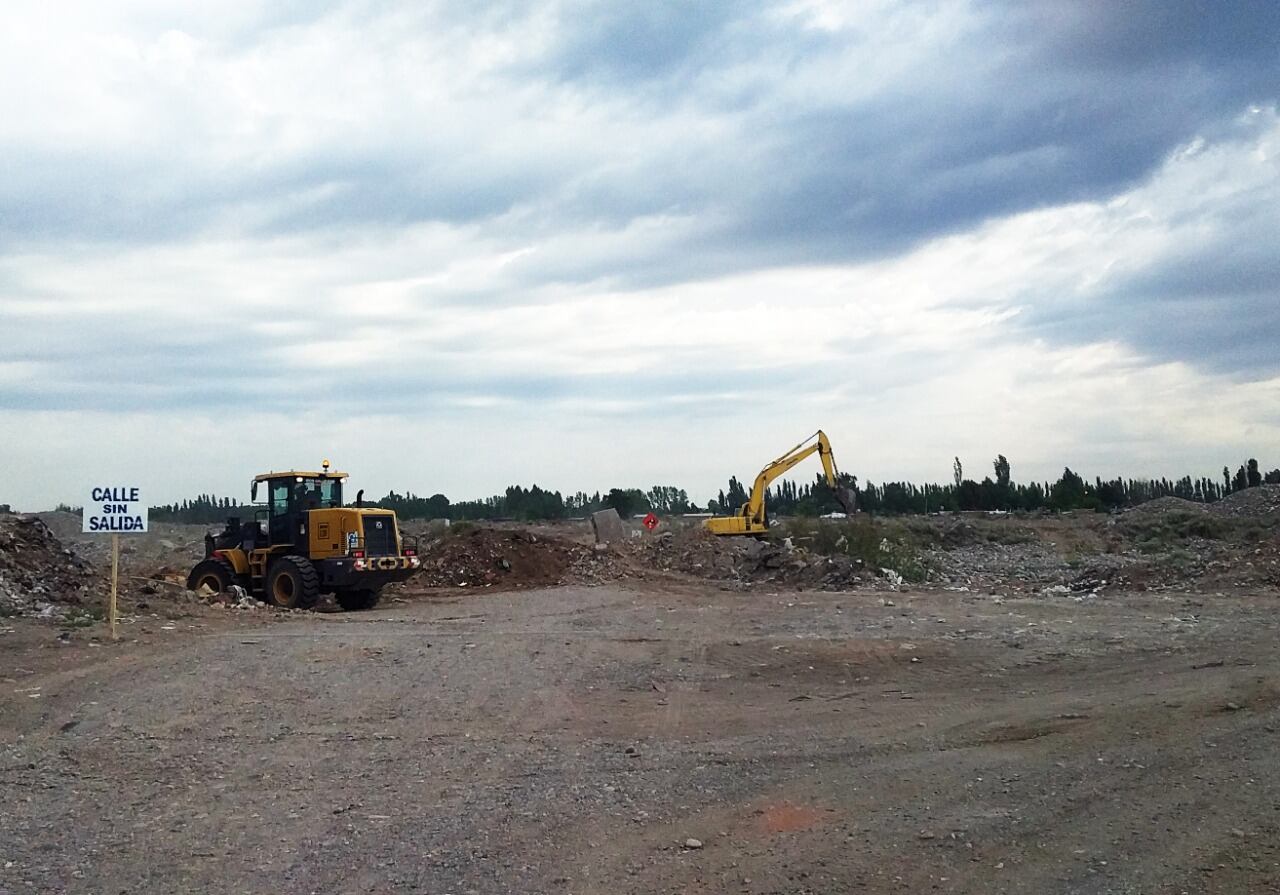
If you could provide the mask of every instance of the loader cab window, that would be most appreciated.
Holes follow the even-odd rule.
[[[268,480],[270,516],[281,517],[292,513],[318,509],[338,508],[342,506],[342,483],[340,479],[334,479],[300,476],[294,476]]]
[[[342,506],[342,485],[340,480],[334,479],[324,479],[317,482],[320,508],[333,508]]]
[[[293,484],[292,493],[292,509],[305,511],[309,510],[342,507],[341,481],[334,479],[302,478]]]
[[[270,492],[270,509],[273,516],[283,515],[288,512],[289,508],[290,487],[288,481],[272,481]]]

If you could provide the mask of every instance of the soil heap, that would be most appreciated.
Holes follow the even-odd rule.
[[[584,545],[518,530],[513,531],[477,527],[463,533],[453,534],[428,546],[422,557],[422,570],[414,581],[428,587],[495,587],[508,588],[541,587],[569,583],[593,583],[618,577],[620,573],[613,557]]]

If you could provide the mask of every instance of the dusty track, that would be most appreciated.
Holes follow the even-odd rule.
[[[1280,892],[1280,789],[1276,751],[1280,678],[1274,596],[1116,595],[1085,603],[947,594],[848,594],[734,594],[691,586],[660,589],[572,588],[419,600],[360,615],[303,615],[268,624],[257,617],[187,619],[113,646],[57,645],[53,629],[22,620],[0,640],[0,892],[779,892]]]

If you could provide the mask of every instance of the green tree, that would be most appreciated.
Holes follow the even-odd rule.
[[[646,494],[647,501],[654,512],[671,515],[690,512],[690,504],[686,490],[671,486],[654,485]]]
[[[1248,486],[1248,477],[1245,465],[1241,465],[1232,481],[1232,491],[1244,491]]]
[[[1005,490],[1009,488],[1011,479],[1011,469],[1010,464],[1004,454],[998,455],[993,464],[996,475],[996,484],[1001,490]]]
[[[1262,476],[1259,470],[1258,460],[1254,459],[1249,459],[1247,465],[1247,482],[1249,487],[1259,487],[1262,483]]]
[[[1093,489],[1085,483],[1082,477],[1065,467],[1063,475],[1050,489],[1049,504],[1052,509],[1062,511],[1085,508],[1099,508],[1101,503]]]
[[[734,476],[729,481],[729,488],[727,493],[722,501],[722,505],[727,505],[732,511],[736,512],[739,507],[747,502],[749,496],[744,486]]]
[[[648,502],[643,492],[637,489],[626,489],[612,488],[604,498],[604,506],[613,508],[619,516],[625,519],[648,510]]]

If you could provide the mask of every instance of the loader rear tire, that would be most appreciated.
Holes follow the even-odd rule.
[[[279,558],[271,565],[266,578],[265,595],[267,602],[281,608],[311,609],[319,599],[319,575],[310,561],[301,556],[284,556]]]
[[[241,584],[231,563],[224,559],[218,558],[208,558],[198,563],[189,574],[187,581],[187,590],[198,591],[203,586],[215,593],[227,592],[231,586]]]

